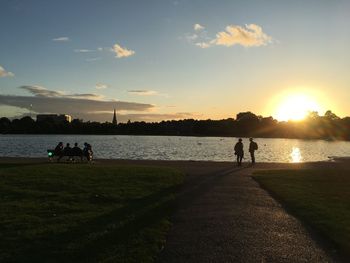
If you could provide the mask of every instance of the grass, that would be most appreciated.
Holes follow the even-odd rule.
[[[77,164],[0,164],[0,262],[152,262],[163,245],[166,233],[170,226],[169,217],[172,211],[172,203],[176,189],[183,181],[183,174],[176,170],[165,168],[148,167]]]
[[[258,172],[253,176],[261,185],[275,196],[294,214],[311,227],[333,242],[343,255],[350,256],[350,170],[329,170],[313,169],[311,170],[296,170],[264,171]]]

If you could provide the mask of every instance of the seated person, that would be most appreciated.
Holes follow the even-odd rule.
[[[75,143],[73,148],[72,149],[72,155],[75,156],[79,156],[81,159],[82,161],[83,156],[83,152],[81,148],[79,146],[78,148],[78,143]]]
[[[63,156],[63,144],[64,143],[60,142],[59,143],[56,147],[54,151],[54,156],[58,156],[58,162]]]
[[[63,150],[63,154],[64,156],[68,156],[69,157],[69,161],[70,160],[74,159],[71,157],[73,156],[72,153],[72,148],[71,148],[69,143],[67,143],[65,148]]]
[[[91,161],[92,160],[92,156],[93,154],[91,145],[85,142],[84,145],[83,153],[85,157],[86,157],[88,161]]]

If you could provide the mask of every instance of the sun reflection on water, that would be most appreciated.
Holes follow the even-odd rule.
[[[290,155],[291,157],[291,162],[294,163],[298,163],[302,161],[302,158],[300,150],[298,147],[293,147],[292,152]]]

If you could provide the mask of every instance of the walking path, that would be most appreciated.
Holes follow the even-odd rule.
[[[312,238],[297,219],[290,215],[265,191],[250,177],[253,168],[226,168],[222,171],[204,174],[190,177],[179,197],[178,210],[173,219],[173,226],[168,236],[167,243],[159,258],[158,262],[289,262],[332,262],[332,260]]]

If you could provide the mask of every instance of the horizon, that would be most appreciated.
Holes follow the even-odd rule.
[[[264,116],[271,116],[279,121],[304,119],[309,111],[316,111],[322,116],[328,109],[342,117],[350,115],[348,86],[350,82],[350,76],[346,73],[350,63],[346,56],[350,42],[349,15],[350,2],[344,1],[329,2],[325,1],[294,1],[290,3],[275,1],[264,3],[260,1],[218,1],[152,1],[145,3],[134,1],[62,1],[58,2],[16,0],[3,2],[0,12],[0,23],[5,25],[0,46],[0,110],[5,117],[13,118],[19,116],[61,112],[78,119],[103,122],[110,120],[115,107],[121,122],[134,121],[157,122],[162,120],[201,119],[221,120],[245,110]]]

